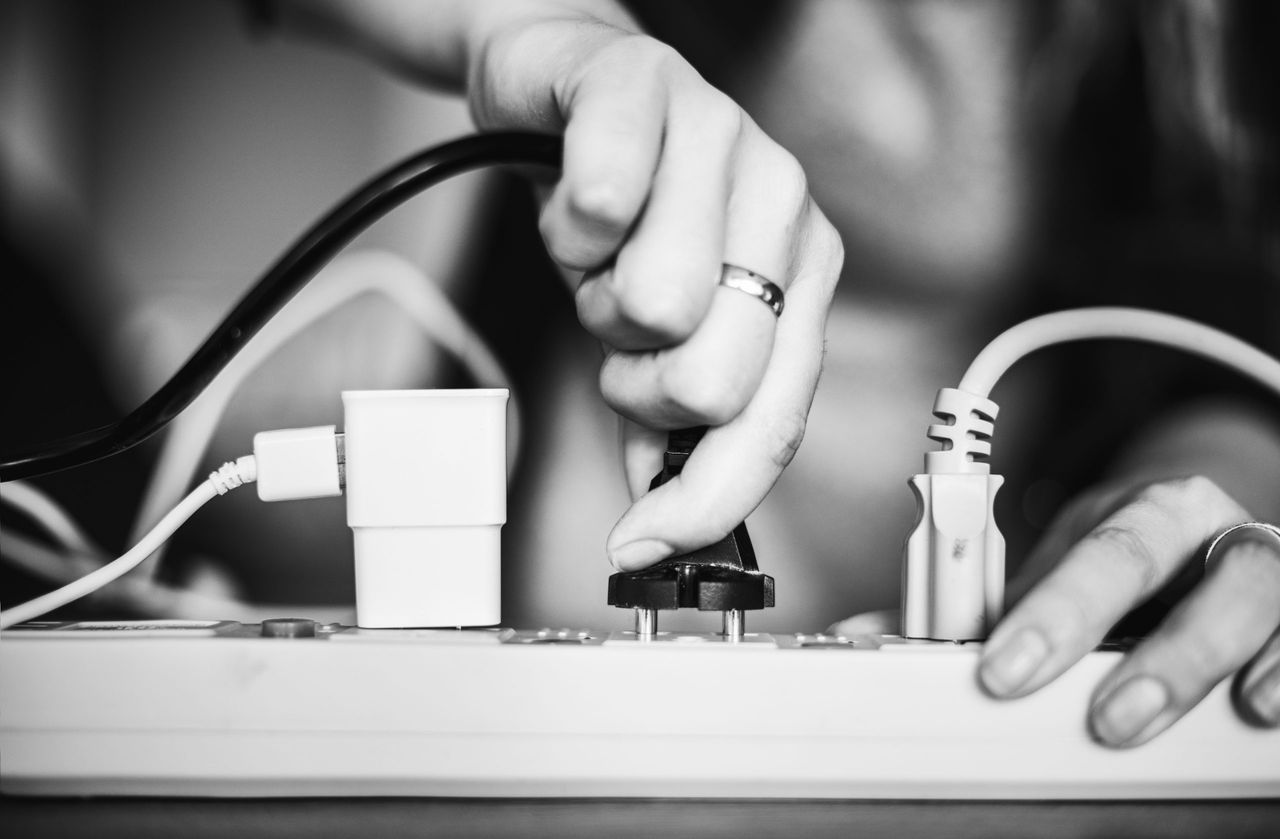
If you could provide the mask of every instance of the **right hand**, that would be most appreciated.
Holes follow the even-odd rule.
[[[473,54],[468,83],[472,112],[481,128],[564,132],[562,175],[542,209],[541,230],[554,260],[582,276],[575,292],[579,320],[606,348],[599,382],[606,402],[625,419],[624,460],[634,503],[613,529],[607,544],[610,559],[619,569],[633,570],[721,539],[762,501],[801,443],[823,356],[825,323],[844,256],[839,236],[808,194],[805,175],[795,159],[763,133],[735,103],[708,84],[671,48],[620,23],[561,15],[520,15],[494,27]],[[700,425],[712,426],[678,478],[647,494],[648,483],[659,467],[668,429]],[[762,274],[786,290],[786,307],[780,318],[753,296],[716,285],[724,262]]]

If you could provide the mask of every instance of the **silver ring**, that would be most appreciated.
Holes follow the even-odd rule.
[[[734,265],[724,264],[722,268],[719,285],[734,289],[755,297],[767,305],[776,317],[780,316],[784,307],[784,293],[780,287],[759,274]]]
[[[1234,545],[1244,542],[1252,542],[1268,545],[1280,556],[1280,527],[1264,522],[1251,521],[1241,523],[1228,527],[1220,533],[1210,542],[1205,555],[1204,565],[1206,573],[1219,559],[1221,554]]]

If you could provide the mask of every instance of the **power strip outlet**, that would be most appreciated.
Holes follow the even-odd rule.
[[[580,630],[369,630],[299,621],[256,623],[159,621],[131,623],[38,623],[5,631],[0,639],[0,790],[9,794],[239,796],[446,796],[892,798],[1088,798],[1251,797],[1280,795],[1280,732],[1251,729],[1234,715],[1225,683],[1163,736],[1138,749],[1111,751],[1089,740],[1084,722],[1090,692],[1120,654],[1096,651],[1047,688],[1024,700],[996,701],[982,693],[974,677],[979,646],[871,637],[749,634],[736,643],[720,635],[603,633]]]

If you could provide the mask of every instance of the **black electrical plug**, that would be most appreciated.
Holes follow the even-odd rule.
[[[701,611],[721,611],[724,615],[724,635],[732,640],[741,640],[744,633],[744,612],[774,606],[774,579],[760,572],[746,526],[744,522],[718,542],[692,552],[670,557],[644,570],[614,573],[609,579],[608,604],[636,610],[636,634],[642,637],[650,637],[656,632],[657,610],[696,608]],[[671,431],[661,470],[654,478],[649,489],[657,488],[679,474],[692,451],[705,432],[705,426]]]

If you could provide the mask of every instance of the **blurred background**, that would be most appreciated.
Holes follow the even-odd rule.
[[[242,293],[305,227],[371,174],[414,151],[472,130],[463,101],[403,83],[364,61],[309,44],[266,38],[250,22],[246,3],[130,1],[120,3],[12,2],[0,7],[0,128],[3,144],[5,449],[108,423],[138,404],[168,378]],[[200,468],[200,474],[249,449],[256,430],[294,425],[341,424],[341,389],[466,385],[458,367],[386,296],[371,294],[354,299],[288,342],[246,380],[231,402]],[[218,567],[230,574],[219,583],[263,601],[342,604],[353,596],[342,499],[268,506],[247,495],[227,498],[181,533],[162,574],[169,580]],[[351,247],[393,251],[419,268],[465,308],[475,309],[479,291],[471,281],[495,223],[495,176],[483,173],[448,182],[395,212]],[[114,550],[126,544],[159,441],[132,453],[39,482],[64,503],[99,543]],[[6,575],[5,600],[11,603],[44,584]],[[535,238],[531,200],[514,211]]]
[[[848,613],[897,605],[898,551],[914,510],[903,482],[918,469],[933,390],[953,382],[984,341],[1026,315],[1079,304],[1141,304],[1198,318],[1280,351],[1276,117],[1275,5],[1261,2],[1063,3],[739,3],[637,3],[636,12],[806,164],[816,197],[846,238],[847,269],[829,331],[827,369],[801,455],[751,522],[763,570],[778,577],[779,607],[750,628],[818,629]],[[462,100],[412,86],[353,56],[261,29],[237,2],[10,0],[0,7],[0,165],[5,393],[0,429],[6,451],[112,421],[152,393],[291,240],[346,192],[396,158],[472,129]],[[437,285],[494,350],[521,397],[524,440],[504,542],[505,621],[516,625],[626,626],[629,618],[605,606],[604,536],[628,503],[614,447],[616,421],[594,392],[599,350],[574,324],[571,301],[539,245],[530,190],[507,174],[485,172],[442,185],[378,223],[352,250],[391,253]],[[1275,404],[1209,368],[1144,349],[1106,345],[1028,361],[1005,386],[1019,408],[1005,413],[995,467],[1010,479],[999,500],[1013,566],[1072,493],[1091,484],[1147,422],[1193,400],[1230,398],[1274,421]],[[340,306],[274,352],[231,398],[198,472],[248,451],[258,429],[341,422],[341,389],[467,386],[475,380],[408,316],[405,301],[369,293]],[[264,603],[326,604],[341,612],[351,601],[350,539],[341,499],[262,505],[246,492],[214,503],[179,533],[158,570],[161,581]],[[109,552],[128,546],[162,445],[158,441],[103,463],[38,480]],[[3,599],[14,603],[49,587],[38,575],[3,567]],[[85,603],[67,613],[124,617],[120,605]],[[713,623],[695,615],[679,619],[705,630]]]

